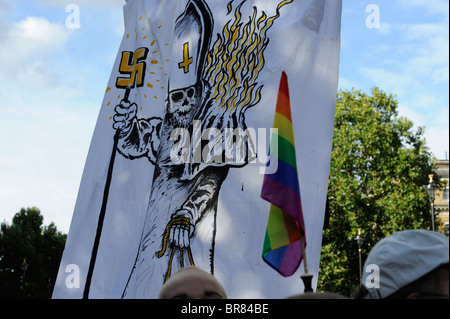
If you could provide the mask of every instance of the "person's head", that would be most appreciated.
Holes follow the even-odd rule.
[[[159,293],[159,299],[226,299],[227,297],[225,290],[218,280],[211,274],[196,267],[188,267],[180,270],[170,277],[164,284]]]
[[[434,299],[449,298],[449,264],[448,263],[438,267],[420,278],[409,284],[401,288],[396,292],[387,297],[387,299]]]
[[[379,241],[370,252],[364,266],[362,280],[362,284],[355,298],[372,298],[376,299],[395,298],[448,298],[449,292],[449,238],[437,232],[424,230],[408,230],[395,233]],[[370,271],[364,271],[366,269],[373,269]],[[376,268],[380,271],[372,271]]]

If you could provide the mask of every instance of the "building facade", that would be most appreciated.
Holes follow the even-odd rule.
[[[439,175],[441,183],[439,188],[436,192],[435,202],[434,202],[436,213],[441,223],[441,226],[439,226],[439,231],[444,232],[448,235],[449,219],[449,160],[447,159],[445,160],[437,160],[436,163],[437,175]]]

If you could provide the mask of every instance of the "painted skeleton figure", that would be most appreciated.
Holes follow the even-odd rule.
[[[207,229],[215,229],[215,213],[217,209],[217,200],[221,184],[226,177],[228,171],[227,167],[208,167],[189,177],[185,177],[185,164],[174,165],[170,157],[170,151],[173,146],[174,142],[170,140],[170,132],[179,127],[192,129],[192,122],[195,111],[200,105],[202,89],[198,84],[185,89],[173,91],[169,94],[165,119],[152,118],[148,119],[139,119],[136,115],[137,104],[121,103],[116,108],[116,128],[122,130],[119,145],[119,152],[124,156],[129,159],[145,156],[156,166],[151,193],[137,260],[131,276],[138,276],[132,280],[138,285],[135,289],[138,296],[146,296],[148,291],[147,284],[156,264],[161,264],[162,269],[158,269],[157,273],[163,273],[165,279],[178,268],[195,263],[191,250],[191,238],[204,224],[205,234]],[[199,261],[202,267],[213,272],[213,266],[214,238],[210,236],[205,250],[202,255],[209,256],[203,262]],[[139,289],[139,285],[144,286]]]
[[[168,85],[175,89],[169,90],[164,120],[155,118],[143,119],[137,117],[137,105],[124,102],[116,106],[115,127],[121,132],[118,150],[124,157],[132,159],[138,157],[146,156],[155,166],[152,188],[137,258],[124,293],[124,297],[148,297],[158,289],[169,276],[179,268],[197,263],[203,268],[213,271],[214,233],[210,230],[215,228],[215,213],[217,209],[217,200],[220,187],[228,172],[228,168],[206,168],[185,178],[185,164],[175,165],[171,159],[171,151],[173,144],[170,135],[174,129],[184,128],[192,131],[192,124],[209,93],[200,77],[204,59],[209,45],[212,22],[212,16],[202,1],[189,1],[185,11],[177,21],[175,32],[174,51],[181,46],[183,60],[175,71],[181,69],[183,77],[176,74]],[[191,242],[194,233],[199,234],[203,227],[207,236],[207,244]],[[192,249],[196,256],[207,256],[206,258],[194,261]],[[189,52],[197,52],[197,56],[190,57]],[[192,63],[194,72],[189,72]]]

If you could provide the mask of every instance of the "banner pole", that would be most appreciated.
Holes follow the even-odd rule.
[[[103,228],[104,219],[106,214],[106,209],[108,201],[111,182],[112,178],[115,159],[121,130],[117,129],[115,133],[114,138],[113,146],[108,168],[106,180],[104,190],[102,204],[99,216],[95,239],[92,250],[90,262],[87,275],[84,289],[83,294],[83,299],[88,299],[94,269],[100,242],[101,235]],[[122,101],[129,102],[129,97],[131,88],[126,88],[124,97]]]

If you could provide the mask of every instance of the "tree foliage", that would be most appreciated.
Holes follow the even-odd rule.
[[[421,127],[414,129],[412,121],[398,116],[398,106],[394,96],[386,94],[377,88],[372,88],[371,96],[356,90],[338,92],[328,194],[330,216],[329,225],[323,234],[321,265],[319,276],[318,290],[331,291],[350,296],[353,290],[359,283],[358,247],[355,238],[360,228],[365,239],[362,248],[362,260],[363,264],[367,254],[376,242],[394,232],[407,229],[429,229],[431,223],[430,204],[423,187],[428,183],[428,174],[435,172],[432,158],[423,136],[425,130]]]
[[[58,231],[54,223],[47,226],[43,226],[43,217],[37,207],[27,208],[23,208],[13,217],[12,224],[2,223],[0,233],[0,299],[7,298],[50,298],[51,296],[62,254],[67,236]]]

